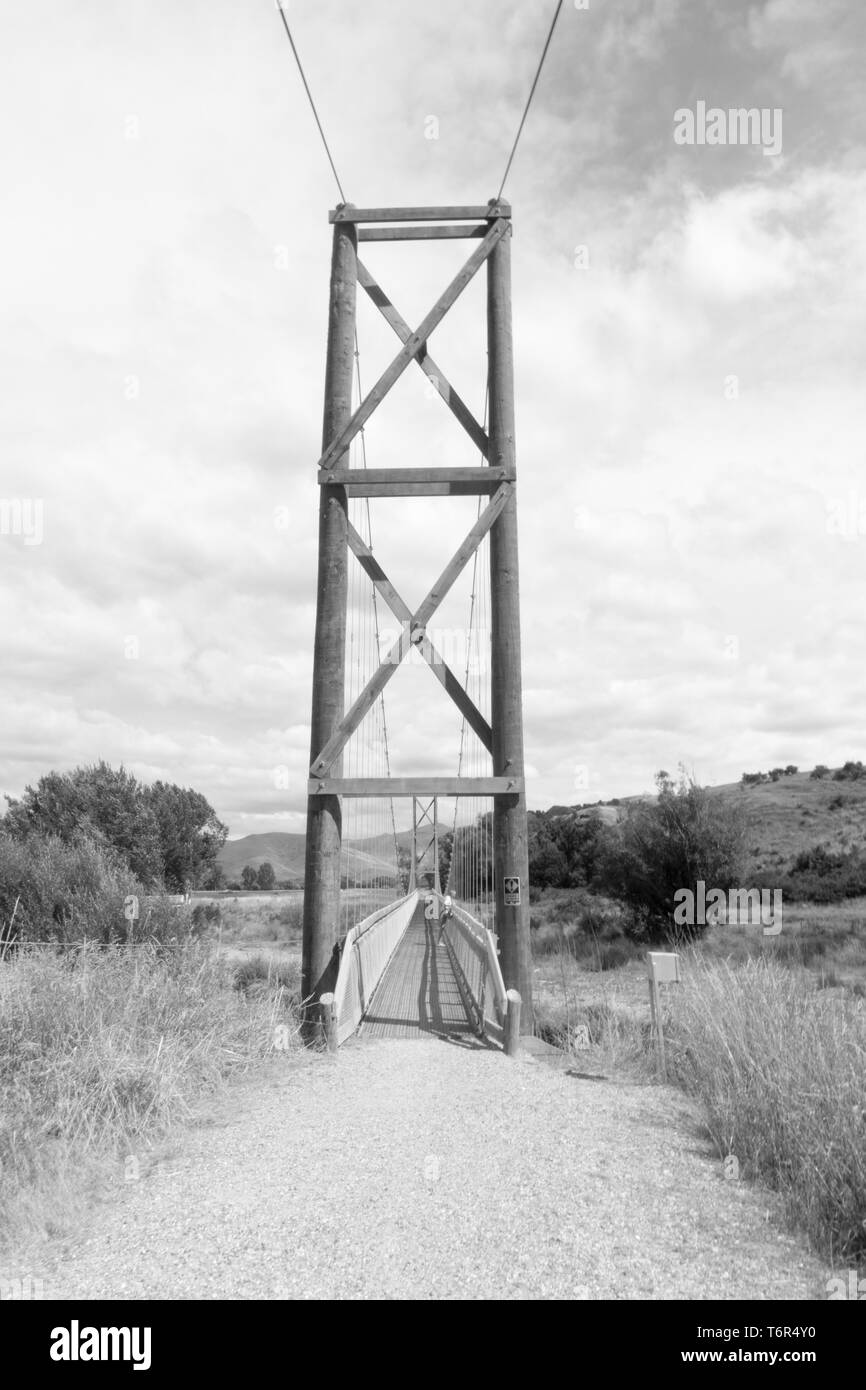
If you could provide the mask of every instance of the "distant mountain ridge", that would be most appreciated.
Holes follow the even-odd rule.
[[[819,843],[836,850],[866,845],[866,778],[837,779],[829,768],[823,777],[813,779],[810,770],[784,775],[772,781],[744,786],[738,782],[707,788],[742,808],[752,825],[751,846],[754,867],[769,868],[786,864],[794,855]],[[266,860],[272,864],[278,881],[303,884],[305,836],[301,833],[273,832],[250,835],[226,842],[218,858],[228,881],[238,880],[246,863],[256,868]],[[392,837],[386,835],[348,845],[350,873],[360,873],[364,868],[387,872],[393,865]],[[557,805],[541,815],[553,817],[572,816],[582,819],[597,811],[608,824],[615,822],[629,802],[652,799],[651,793],[597,804]],[[407,850],[411,844],[411,830],[398,833],[398,844]],[[441,824],[440,834],[451,828]]]

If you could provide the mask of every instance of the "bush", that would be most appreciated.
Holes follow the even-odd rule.
[[[767,781],[767,775],[760,771],[752,773],[744,772],[741,778],[741,784],[744,786],[759,785]]]
[[[81,836],[69,842],[35,833],[20,841],[0,831],[0,943],[47,942],[63,945],[89,940],[104,945],[142,939],[165,941],[187,935],[185,914],[161,894],[145,899],[143,889],[119,856],[95,840]],[[132,898],[138,901],[139,917],[131,922],[125,912]]]
[[[815,780],[819,780],[827,776],[830,770],[827,766],[819,764],[814,768],[810,774],[810,779]]]
[[[833,852],[820,844],[797,854],[786,874],[777,878],[772,886],[781,889],[783,895],[793,901],[812,901],[818,903],[832,903],[866,894],[866,855],[859,849]]]
[[[664,773],[657,776],[658,797],[655,803],[631,802],[621,823],[609,830],[598,880],[604,891],[627,906],[633,915],[627,933],[640,942],[666,940],[673,934],[674,894],[686,888],[696,894],[698,881],[725,892],[740,883],[746,856],[745,839],[747,827],[737,810],[681,774],[679,785]],[[678,928],[677,937],[699,935],[704,929],[702,924]]]
[[[847,761],[844,765],[833,774],[833,780],[837,781],[852,780],[858,780],[866,776],[866,768],[861,761]]]
[[[219,926],[221,922],[221,909],[218,903],[198,903],[193,907],[191,916],[192,924],[192,934],[198,937],[203,936],[211,926]]]

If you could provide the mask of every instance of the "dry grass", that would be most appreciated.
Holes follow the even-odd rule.
[[[741,965],[706,961],[694,950],[684,959],[685,986],[669,994],[670,1055],[675,1075],[684,1088],[703,1102],[709,1129],[721,1154],[737,1156],[742,1175],[759,1177],[783,1195],[793,1223],[806,1229],[818,1246],[834,1259],[853,1259],[866,1252],[866,1007],[861,999],[818,991],[807,974],[770,961],[748,961]]]
[[[178,947],[91,948],[60,954],[45,950],[28,952],[0,969],[0,1172],[0,1231],[7,1243],[66,1230],[92,1186],[121,1171],[126,1155],[141,1155],[176,1122],[189,1116],[198,1102],[232,1075],[273,1052],[278,1025],[281,1048],[298,1045],[293,995],[278,978],[257,989],[237,988],[231,966],[205,945],[190,943]]]
[[[829,907],[786,922],[781,937],[761,939],[759,932],[719,928],[702,944],[683,951],[683,984],[663,990],[663,1008],[671,1078],[701,1102],[708,1130],[722,1156],[736,1155],[742,1176],[757,1178],[782,1194],[792,1225],[807,1232],[819,1250],[833,1261],[854,1261],[866,1255],[866,1001],[862,996],[862,919]],[[570,1052],[582,1071],[653,1079],[656,1074],[655,1043],[651,1032],[646,966],[639,960],[611,972],[586,970],[566,936],[557,950],[548,941],[535,959],[536,1028],[541,1036]],[[844,966],[854,986],[831,990]]]

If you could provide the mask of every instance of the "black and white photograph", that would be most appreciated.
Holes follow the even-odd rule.
[[[277,1367],[273,1328],[300,1339],[287,1303],[589,1302],[612,1369],[664,1372],[693,1363],[806,1363],[830,1376],[856,1318],[814,1304],[866,1301],[866,17],[858,0],[176,0],[71,0],[2,8],[2,385],[0,413],[0,1301],[16,1302],[25,1367],[49,1374],[218,1372],[230,1324],[255,1350],[249,1368]]]

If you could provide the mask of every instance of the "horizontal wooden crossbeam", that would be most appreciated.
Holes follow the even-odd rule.
[[[329,222],[372,223],[474,221],[512,216],[510,206],[507,202],[493,201],[485,206],[455,206],[435,207],[423,206],[403,208],[396,207],[372,208],[357,208],[351,205],[343,205],[329,212]]]
[[[517,795],[523,790],[523,778],[495,776],[473,778],[465,777],[441,777],[411,776],[405,777],[363,778],[310,778],[308,785],[308,795],[337,795],[347,797],[384,797],[439,796],[443,797]]]
[[[430,355],[425,346],[415,359],[417,364],[434,385],[437,391],[467,432],[484,458],[489,457],[489,437]],[[411,329],[388,296],[364,264],[358,259],[357,264],[358,281],[394,331],[404,345],[411,336]]]
[[[504,469],[487,467],[445,467],[428,468],[331,469],[319,472],[319,483],[323,486],[335,485],[345,487],[348,497],[491,495],[503,481],[514,481],[514,475],[508,475]]]
[[[361,227],[357,235],[358,242],[379,242],[445,239],[464,239],[481,238],[486,234],[489,224],[479,223],[472,225],[453,224]]]
[[[442,320],[501,238],[509,224],[505,219],[497,219],[491,225],[484,239],[449,285],[415,332],[411,334],[398,354],[356,410],[346,425],[333,439],[318,462],[325,469],[337,461],[414,358],[424,351],[427,339]]]

